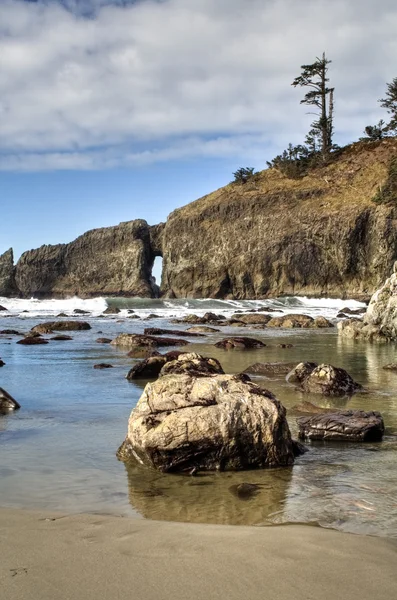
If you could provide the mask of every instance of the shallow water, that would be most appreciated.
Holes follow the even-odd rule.
[[[16,344],[17,336],[0,336],[0,355],[6,364],[0,371],[0,386],[8,390],[22,405],[22,410],[0,418],[0,506],[58,509],[69,512],[102,512],[135,515],[153,519],[253,525],[267,525],[291,522],[314,523],[347,531],[397,537],[397,374],[381,369],[384,364],[395,361],[395,347],[339,340],[335,330],[258,330],[226,328],[185,348],[218,358],[227,373],[239,372],[254,362],[315,360],[345,367],[367,390],[349,399],[305,398],[324,406],[380,410],[388,427],[383,443],[364,445],[325,443],[309,444],[310,452],[299,458],[293,468],[237,473],[200,474],[195,478],[155,473],[116,461],[115,452],[125,436],[129,413],[138,400],[144,385],[127,382],[124,377],[133,362],[123,350],[94,342],[99,337],[112,337],[121,332],[141,332],[148,326],[167,326],[166,316],[175,316],[184,312],[214,310],[214,300],[186,307],[186,301],[165,307],[163,302],[127,301],[140,314],[159,313],[161,318],[144,321],[127,319],[125,311],[116,317],[78,316],[91,322],[92,331],[71,333],[73,341],[51,342],[47,345],[27,347]],[[0,329],[14,328],[22,332],[62,310],[87,307],[88,301],[73,300],[73,304],[29,305],[29,301],[19,301],[6,316],[0,315]],[[251,351],[225,351],[214,348],[213,343],[230,333],[264,339],[267,348]],[[254,378],[257,382],[271,390],[289,409],[304,397],[281,376],[277,379]],[[279,306],[288,305],[288,311],[335,316],[341,304],[310,301],[300,306],[283,299]],[[242,482],[259,484],[256,492],[247,498],[238,497],[236,486]],[[106,361],[114,365],[114,369],[94,370],[93,364]],[[238,307],[224,305],[216,310],[228,315]],[[291,429],[296,434],[295,416],[290,410],[288,416]],[[276,345],[280,343],[293,343],[293,348],[283,349]],[[96,299],[98,313],[106,307]],[[7,306],[5,298],[0,303]]]

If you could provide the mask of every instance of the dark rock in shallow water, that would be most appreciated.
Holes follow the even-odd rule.
[[[388,364],[383,366],[382,368],[385,370],[397,371],[397,363],[390,363]]]
[[[94,369],[104,369],[113,368],[113,365],[106,363],[99,363],[94,365]]]
[[[380,441],[384,433],[384,424],[382,416],[379,412],[366,412],[358,410],[348,410],[307,417],[301,417],[296,420],[299,427],[299,439],[338,441],[369,442]]]
[[[162,368],[160,373],[160,377],[172,374],[178,374],[189,375],[193,377],[199,377],[224,374],[222,367],[217,359],[204,357],[195,353],[183,353],[176,358],[175,360],[167,361]]]
[[[246,483],[240,483],[242,484],[237,484],[230,486],[229,490],[230,490],[232,494],[236,496],[241,500],[249,500],[257,495],[260,490],[261,485],[256,484]]]
[[[68,315],[66,313],[62,312],[58,314],[57,317],[67,317]]]
[[[33,337],[29,336],[22,339],[16,342],[17,344],[26,345],[36,345],[49,344],[48,340],[45,339],[41,337]]]
[[[1,305],[0,306],[0,311],[8,311],[8,309]]]
[[[19,331],[11,329],[0,330],[0,334],[9,335],[22,335]]]
[[[236,321],[241,322],[248,325],[255,324],[267,324],[271,319],[270,315],[260,314],[259,312],[254,314],[236,314],[232,315],[230,321]]]
[[[74,314],[85,315],[90,314],[90,312],[82,309],[74,309],[73,312]]]
[[[316,393],[328,396],[349,396],[362,389],[362,386],[353,380],[351,376],[343,369],[330,365],[322,364],[317,366],[315,363],[300,363],[295,369],[294,375],[299,382],[302,390],[308,393]]]
[[[217,332],[220,330],[215,328],[203,325],[198,325],[189,328],[189,329],[185,330],[190,333],[201,333],[203,334]]]
[[[259,340],[253,338],[243,337],[230,337],[232,338],[227,338],[220,341],[215,344],[215,347],[225,349],[247,349],[262,348],[267,345]]]
[[[162,368],[167,362],[167,356],[157,354],[157,355],[149,357],[133,366],[130,370],[126,376],[126,379],[131,381],[135,379],[156,379],[158,376]]]
[[[49,331],[59,331],[86,330],[90,330],[91,328],[90,324],[86,322],[82,321],[59,321],[55,322],[49,322],[43,323],[33,327],[30,331],[42,333],[46,333]]]
[[[136,334],[127,334],[125,333],[120,335],[111,342],[112,345],[120,346],[128,348],[141,347],[177,346],[190,344],[187,340],[175,338],[166,338]]]
[[[96,341],[97,343],[106,344],[111,343],[111,338],[98,338]]]
[[[0,387],[0,413],[6,413],[10,411],[20,409],[20,405],[7,391]]]
[[[51,340],[58,341],[69,341],[73,339],[71,336],[65,335],[59,334],[61,335],[57,335],[51,338]]]
[[[131,358],[141,358],[143,359],[148,358],[152,356],[157,356],[161,354],[157,351],[152,349],[154,348],[150,346],[145,347],[139,346],[135,347],[134,347],[128,352],[127,356]]]
[[[6,364],[0,357],[0,367],[2,367],[6,365]]]
[[[204,335],[200,333],[190,332],[182,330],[171,330],[159,328],[144,328],[144,335],[152,335],[156,336],[161,335],[168,335],[186,337],[204,337]]]
[[[117,307],[109,307],[105,309],[102,314],[106,315],[109,314],[118,314],[122,311]]]
[[[257,375],[263,375],[267,377],[271,377],[281,375],[287,375],[295,367],[295,363],[284,363],[280,362],[276,363],[256,363],[250,366],[244,370],[244,373],[252,374]]]
[[[214,375],[210,377],[192,377],[188,375],[167,375],[147,385],[137,405],[132,411],[129,421],[127,438],[118,451],[119,458],[125,460],[133,457],[142,464],[166,472],[189,472],[193,469],[202,470],[236,470],[293,465],[294,459],[294,449],[283,405],[268,391],[238,376],[224,375]]]

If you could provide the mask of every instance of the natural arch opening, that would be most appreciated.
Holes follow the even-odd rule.
[[[161,283],[162,269],[163,261],[163,257],[161,256],[156,256],[154,260],[153,266],[152,269],[152,276],[155,280],[156,285],[160,287]]]

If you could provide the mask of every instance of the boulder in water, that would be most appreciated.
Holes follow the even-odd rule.
[[[325,364],[316,365],[316,363],[300,363],[295,369],[294,374],[301,386],[302,390],[308,393],[316,393],[328,396],[350,396],[362,389],[361,385],[353,380],[352,378],[344,369]]]
[[[19,409],[21,408],[19,403],[4,389],[0,387],[0,413],[6,413],[10,411]]]
[[[88,323],[83,321],[58,321],[54,322],[46,322],[35,326],[30,330],[34,332],[44,333],[48,333],[54,331],[90,330],[92,326]]]
[[[336,441],[368,442],[380,441],[384,433],[384,424],[383,419],[380,413],[375,411],[367,412],[356,410],[348,410],[344,411],[338,411],[328,414],[320,414],[309,417],[301,417],[297,419],[299,430],[299,437],[302,439]]]
[[[253,338],[245,337],[231,337],[222,340],[216,343],[214,347],[225,349],[227,350],[232,349],[251,349],[262,348],[266,346],[262,341]]]
[[[153,383],[147,384],[139,402],[130,415],[127,438],[118,451],[119,458],[126,460],[133,458],[142,464],[166,472],[190,472],[194,469],[201,470],[238,470],[254,468],[289,466],[294,463],[294,446],[286,418],[286,410],[272,393],[252,383],[247,376],[215,375],[208,377],[195,377],[175,374],[162,377]]]
[[[217,359],[204,357],[196,353],[183,353],[173,360],[167,361],[162,368],[160,372],[160,377],[172,374],[187,374],[193,377],[200,377],[220,374],[224,374],[222,366]]]
[[[132,334],[122,333],[110,343],[113,345],[130,348],[139,347],[151,347],[151,348],[163,346],[175,346],[186,345],[189,343],[187,340],[175,338],[169,338],[152,336],[137,334]]]
[[[256,363],[248,367],[243,371],[246,373],[256,375],[262,375],[268,377],[276,377],[280,375],[286,375],[292,371],[295,367],[295,363],[287,363],[279,362],[275,363],[267,362],[265,363]]]

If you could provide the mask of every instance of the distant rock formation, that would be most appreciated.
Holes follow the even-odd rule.
[[[24,253],[16,265],[16,283],[23,297],[35,296],[39,298],[50,297],[61,298],[75,295],[80,297],[109,296],[130,296],[153,297],[158,295],[158,290],[152,278],[152,268],[155,256],[151,249],[150,236],[150,228],[144,219],[122,223],[117,226],[91,230],[69,244],[47,245]]]
[[[18,291],[15,284],[14,273],[13,250],[9,249],[4,253],[0,257],[0,296],[9,297],[18,295]]]

